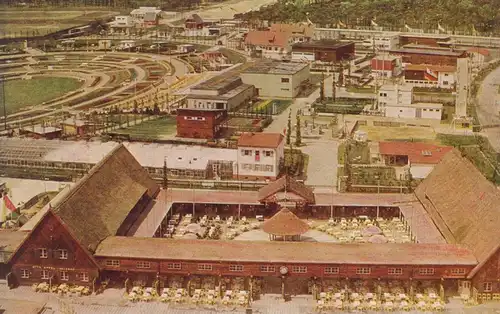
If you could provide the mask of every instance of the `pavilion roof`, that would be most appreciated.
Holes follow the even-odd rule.
[[[315,202],[315,197],[313,191],[308,187],[302,183],[297,181],[289,176],[285,175],[275,181],[268,184],[260,189],[258,194],[259,200],[262,202],[279,192],[286,191],[294,193],[298,195],[303,198],[306,202],[314,204]]]
[[[263,223],[262,229],[267,233],[280,236],[290,236],[303,234],[309,230],[309,227],[307,223],[300,219],[292,212],[286,208],[282,208],[281,210],[268,220]]]

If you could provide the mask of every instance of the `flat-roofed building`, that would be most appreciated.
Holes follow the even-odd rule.
[[[292,46],[292,61],[316,61],[336,63],[340,61],[352,59],[355,52],[354,42],[345,42],[334,40],[323,39],[314,41],[297,43]]]
[[[242,83],[254,85],[256,95],[261,97],[276,98],[294,98],[299,94],[304,83],[308,81],[310,77],[310,68],[308,64],[304,63],[294,63],[266,60],[249,67],[241,73]]]
[[[227,110],[213,109],[200,110],[186,109],[177,109],[177,136],[184,138],[197,138],[212,139],[218,137],[223,128],[223,124],[227,118]]]

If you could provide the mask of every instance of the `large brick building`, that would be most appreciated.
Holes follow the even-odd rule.
[[[413,47],[411,48],[405,48],[390,50],[389,51],[390,54],[396,56],[401,56],[403,63],[419,64],[442,65],[456,66],[458,58],[466,58],[468,55],[466,51],[462,50],[455,50],[446,48],[444,49],[434,49],[427,47]]]
[[[500,192],[455,150],[448,153],[411,196],[378,195],[376,204],[371,201],[373,195],[323,195],[292,179],[278,180],[256,192],[245,192],[245,197],[234,192],[205,190],[206,198],[196,201],[191,193],[160,190],[123,146],[119,146],[56,202],[37,215],[25,239],[17,237],[19,245],[2,266],[12,269],[6,277],[10,286],[43,282],[85,285],[98,289],[100,279],[121,288],[125,282],[161,288],[170,286],[175,278],[191,293],[203,285],[224,293],[239,281],[253,298],[267,293],[316,295],[332,286],[355,292],[361,286],[377,292],[382,283],[398,281],[409,295],[428,287],[435,287],[442,297],[468,293],[485,300],[500,297],[500,228]],[[286,217],[315,218],[333,216],[347,218],[359,217],[402,218],[416,233],[416,243],[331,243],[168,239],[163,237],[162,226],[176,210],[176,214],[220,215],[224,217],[236,210],[244,215],[259,214],[269,218],[279,212],[281,206],[286,206],[298,216],[280,215],[273,219],[273,224],[286,233]],[[184,203],[204,202],[208,207],[193,206],[186,209]],[[177,208],[166,206],[168,198],[170,204],[183,203]],[[252,206],[240,207],[241,202],[249,202]],[[212,211],[214,207],[221,205],[219,213]],[[162,238],[147,238],[155,235]]]
[[[212,110],[208,109],[204,110],[186,109],[177,109],[177,136],[185,138],[197,138],[212,139],[218,137],[223,128],[223,124],[227,118],[227,110],[219,109],[221,110],[216,109]]]
[[[297,61],[318,61],[330,63],[334,63],[346,60],[350,60],[354,57],[355,51],[354,42],[343,42],[335,40],[330,40],[325,39],[316,41],[295,43],[292,47],[292,60]]]

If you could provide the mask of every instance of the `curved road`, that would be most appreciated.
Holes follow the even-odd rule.
[[[496,151],[500,154],[500,86],[500,66],[493,71],[483,80],[478,93],[478,104],[476,109],[479,121],[482,126],[487,125],[494,125],[491,127],[484,128],[482,132],[487,136],[491,144]]]

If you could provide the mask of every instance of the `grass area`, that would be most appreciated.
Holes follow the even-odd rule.
[[[98,11],[72,10],[63,11],[63,10],[25,10],[12,10],[10,7],[9,10],[2,10],[0,13],[0,24],[3,26],[0,32],[0,37],[26,36],[45,35],[48,33],[68,28],[86,24],[97,19],[103,18],[109,15],[107,10]]]
[[[400,181],[396,179],[396,173],[394,168],[390,167],[352,167],[352,185],[377,185],[380,179],[380,186],[397,186],[402,185]]]
[[[117,130],[112,132],[114,134],[124,135],[128,135],[130,139],[139,140],[156,140],[175,134],[176,130],[176,122],[175,118],[171,117],[161,117],[156,119],[142,122],[136,125]],[[131,122],[133,123],[133,119]]]
[[[437,134],[437,140],[443,145],[453,146],[459,149],[466,158],[473,163],[480,172],[489,180],[498,185],[500,185],[500,160],[500,156],[491,146],[487,138],[480,136],[467,136],[459,135]]]
[[[346,88],[347,93],[348,92],[357,93],[364,93],[373,94],[375,91],[374,87],[366,87],[368,88],[358,87],[350,86]]]
[[[360,127],[357,129],[367,132],[369,140],[374,141],[401,140],[430,142],[432,143],[436,141],[436,134],[432,128],[428,127],[394,127],[372,126],[358,126]]]
[[[368,143],[358,142],[353,142],[351,146],[349,154],[349,159],[352,164],[370,164],[370,151]],[[346,143],[344,142],[338,145],[338,164],[344,164],[345,160],[345,155]]]
[[[36,78],[29,80],[10,80],[5,82],[5,99],[8,114],[15,112],[24,107],[37,105],[55,98],[62,96],[67,93],[75,90],[81,87],[83,83],[76,79],[70,78],[48,77],[44,77],[42,78]]]
[[[257,102],[252,105],[250,112],[254,113],[279,115],[284,111],[292,104],[292,100],[281,100],[265,99]],[[246,111],[245,109],[241,109],[242,112]]]

